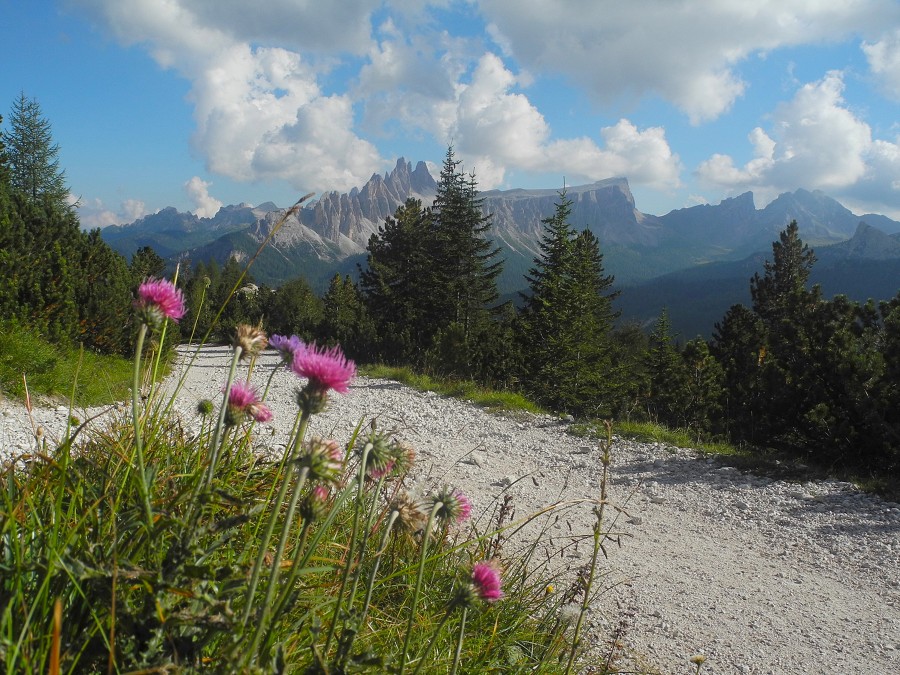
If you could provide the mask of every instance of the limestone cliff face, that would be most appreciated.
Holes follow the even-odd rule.
[[[637,210],[626,178],[612,178],[587,185],[567,188],[566,195],[573,203],[570,224],[578,230],[589,229],[598,236],[602,245],[634,245],[653,246],[658,242],[660,225],[656,218],[642,213]],[[553,214],[559,198],[559,190],[507,190],[482,193],[485,200],[484,210],[492,215],[493,233],[511,245],[516,242],[530,250],[534,250],[543,233],[542,220]]]

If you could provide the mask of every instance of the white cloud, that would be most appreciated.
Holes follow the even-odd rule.
[[[881,39],[872,43],[864,42],[862,48],[867,58],[871,70],[881,83],[887,93],[894,98],[900,100],[900,29],[886,35]]]
[[[773,113],[770,133],[756,127],[748,137],[754,148],[754,158],[739,168],[729,155],[715,154],[698,167],[697,176],[705,184],[733,191],[753,190],[764,204],[780,193],[800,188],[823,189],[835,197],[860,200],[866,195],[869,202],[877,195],[886,209],[896,211],[900,206],[900,146],[888,140],[873,140],[870,126],[848,108],[842,96],[843,80],[841,72],[831,71],[822,80],[801,86],[791,101],[780,104]]]
[[[193,213],[201,218],[210,218],[214,216],[222,206],[222,202],[210,195],[208,191],[211,183],[203,180],[199,177],[195,176],[188,181],[184,185],[185,190],[195,206]]]
[[[900,24],[900,3],[866,0],[842,2],[811,2],[807,0],[707,0],[691,2],[660,2],[656,0],[630,0],[626,2],[599,2],[587,0],[562,4],[536,0],[481,0],[479,4],[497,42],[517,58],[521,66],[540,73],[563,75],[588,89],[598,101],[608,103],[655,93],[682,109],[694,123],[714,119],[730,109],[735,100],[745,92],[746,84],[736,70],[742,60],[784,47],[839,39],[855,34],[876,34],[883,26]]]
[[[635,183],[671,190],[679,185],[680,162],[667,143],[663,128],[650,128],[642,131],[624,118],[613,126],[600,129],[602,147],[592,138],[553,139],[550,128],[545,119],[523,94],[510,92],[516,84],[516,78],[495,55],[489,53],[482,56],[469,84],[459,86],[456,102],[444,133],[453,140],[460,156],[476,171],[480,186],[487,189],[502,185],[507,170],[513,168],[527,172],[559,174],[573,180],[597,180],[614,176],[626,176]]]
[[[146,206],[143,201],[131,199],[124,200],[117,211],[110,209],[99,199],[81,200],[77,208],[78,217],[83,229],[103,228],[111,225],[126,224],[131,223],[147,214]]]
[[[351,3],[273,2],[259,7],[235,0],[213,3],[196,0],[134,0],[126,4],[117,0],[76,0],[97,12],[124,44],[144,43],[161,66],[174,68],[191,82],[190,97],[197,127],[192,142],[212,172],[238,180],[253,181],[273,178],[286,180],[297,190],[347,190],[362,183],[385,165],[373,145],[355,134],[352,101],[344,94],[324,95],[318,81],[335,63],[325,54],[338,51],[363,53],[368,47],[369,12],[380,3],[364,0]],[[290,46],[315,50],[309,59],[287,47],[266,44],[280,39]]]

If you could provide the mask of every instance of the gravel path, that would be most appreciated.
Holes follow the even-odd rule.
[[[623,646],[622,667],[669,674],[695,672],[689,657],[702,653],[707,657],[702,673],[847,673],[892,675],[900,672],[900,506],[856,492],[850,484],[833,481],[791,483],[752,476],[711,460],[698,459],[692,451],[614,439],[610,496],[626,511],[610,522],[622,545],[607,545],[609,558],[601,562],[605,591],[589,616],[599,655],[607,652],[615,634]],[[310,432],[345,440],[355,422],[377,418],[380,428],[392,429],[418,449],[417,491],[447,482],[470,495],[476,514],[489,512],[509,493],[519,517],[559,500],[596,497],[600,464],[597,444],[568,434],[566,424],[547,416],[493,416],[470,404],[414,390],[387,380],[359,378],[346,396],[333,396],[329,411],[314,418]],[[199,355],[179,396],[179,408],[190,424],[196,423],[193,412],[199,398],[215,398],[224,381],[230,350],[206,347]],[[277,416],[274,423],[259,428],[259,448],[280,449],[295,413],[295,377],[283,369],[276,374],[268,401]],[[31,425],[22,406],[0,402],[0,458],[33,448]],[[588,534],[592,523],[589,507],[565,510],[552,532],[556,551],[569,531]],[[61,434],[68,412],[65,408],[40,408],[34,418],[50,437]],[[575,570],[589,561],[590,541],[583,541],[553,560],[561,570]],[[253,379],[262,386],[278,359],[268,352],[258,364]],[[83,420],[96,411],[73,411]]]

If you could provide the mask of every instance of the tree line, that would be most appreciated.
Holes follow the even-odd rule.
[[[544,232],[518,302],[499,302],[496,284],[503,262],[489,236],[490,216],[484,213],[474,174],[464,172],[451,146],[443,162],[433,205],[409,198],[371,237],[357,280],[337,274],[321,298],[302,277],[274,289],[256,285],[235,260],[184,262],[177,273],[189,307],[178,328],[181,339],[226,339],[238,323],[263,323],[267,330],[325,344],[340,343],[347,354],[360,361],[403,365],[444,377],[471,379],[492,387],[522,392],[550,409],[579,416],[648,421],[690,430],[697,436],[795,450],[825,462],[896,471],[900,457],[900,294],[888,301],[858,304],[841,295],[829,300],[807,282],[816,257],[800,239],[796,223],[790,223],[773,244],[772,257],[750,281],[752,306],[734,305],[716,325],[712,339],[678,340],[664,311],[649,331],[616,321],[614,279],[605,273],[600,243],[589,229],[578,231],[569,224],[573,204],[562,189],[553,212],[542,221]],[[83,233],[74,212],[49,129],[36,103],[22,95],[13,107],[10,129],[0,136],[0,312],[58,341],[79,341],[99,351],[127,353],[132,347],[131,299],[138,282],[166,271],[166,263],[149,246],[136,251],[129,263],[103,243],[98,230]]]

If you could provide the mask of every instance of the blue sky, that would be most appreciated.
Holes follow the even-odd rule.
[[[900,219],[900,2],[896,0],[555,0],[258,0],[0,0],[0,113],[6,118],[20,91],[39,102],[61,148],[60,157],[85,227],[127,222],[170,205],[209,217],[223,204],[273,202],[285,207],[305,192],[345,191],[394,166],[398,157],[439,164],[450,141],[482,189],[574,185],[622,175],[629,179],[639,210],[656,214],[753,190],[759,208],[784,191],[819,188],[859,214],[877,211]]]

